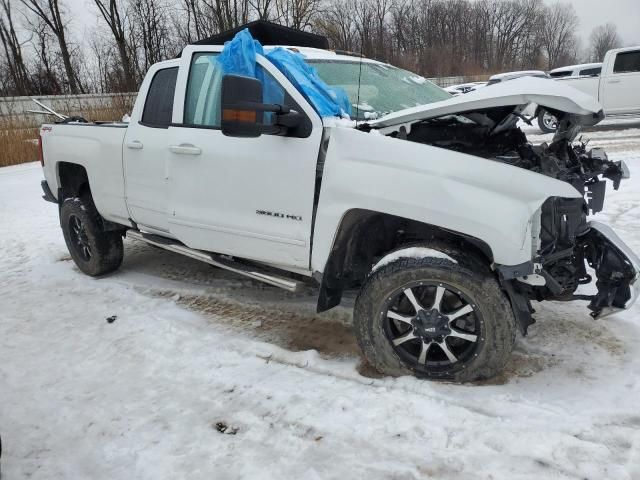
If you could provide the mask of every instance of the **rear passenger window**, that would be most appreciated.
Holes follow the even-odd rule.
[[[614,73],[636,72],[640,72],[640,51],[632,51],[628,52],[623,52],[617,54],[614,66]]]
[[[149,88],[146,99],[142,117],[142,123],[154,127],[161,127],[165,128],[171,125],[173,104],[176,82],[178,71],[178,67],[174,67],[160,70],[154,75]]]

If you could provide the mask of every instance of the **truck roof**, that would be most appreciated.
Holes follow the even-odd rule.
[[[636,45],[634,46],[624,47],[610,50],[606,53],[614,52],[618,53],[622,52],[633,51],[640,49],[640,45]]]
[[[375,60],[360,56],[359,53],[341,51],[339,50],[328,50],[316,48],[283,45],[281,46],[265,46],[263,47],[266,52],[271,51],[277,48],[282,48],[301,53],[305,58],[315,60],[330,60],[353,61],[360,61],[360,59],[365,63],[384,63]]]
[[[552,70],[548,73],[553,73],[565,71],[572,71],[578,69],[598,68],[602,66],[602,65],[601,61],[600,63],[591,63],[579,64],[568,66],[560,67]]]
[[[266,53],[277,48],[282,48],[301,53],[306,59],[313,60],[322,60],[349,61],[353,62],[362,60],[363,63],[373,63],[387,65],[383,62],[364,57],[361,57],[359,53],[341,51],[339,50],[328,50],[310,47],[303,47],[287,45],[266,45],[262,47]],[[221,52],[225,45],[192,45],[186,46],[181,55],[189,51],[207,51],[210,49]],[[163,66],[175,65],[176,58],[158,63]]]

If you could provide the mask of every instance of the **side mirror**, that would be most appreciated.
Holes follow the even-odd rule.
[[[222,80],[221,125],[222,133],[227,136],[240,137],[259,137],[262,132],[263,110],[263,96],[262,83],[255,78],[236,75],[225,75]]]
[[[283,105],[263,103],[263,90],[262,83],[255,78],[236,75],[225,75],[222,80],[221,123],[222,133],[227,136],[251,138],[249,137],[258,137],[263,133],[275,135],[300,135],[296,131],[303,123],[305,118],[302,114]],[[269,124],[264,124],[265,112],[271,113]]]

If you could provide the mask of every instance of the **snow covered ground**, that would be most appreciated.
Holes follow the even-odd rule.
[[[604,321],[591,321],[584,302],[539,304],[530,336],[520,340],[508,370],[497,380],[477,386],[431,383],[409,378],[379,378],[362,364],[351,330],[348,307],[316,316],[312,291],[296,296],[257,284],[164,251],[128,241],[122,270],[98,281],[80,274],[68,256],[57,222],[56,206],[40,200],[40,165],[30,164],[0,169],[0,433],[3,442],[2,479],[206,479],[393,479],[433,478],[444,479],[636,479],[640,478],[640,306]],[[606,148],[614,159],[626,159],[634,176],[617,192],[609,191],[605,212],[599,216],[611,223],[632,248],[640,252],[640,122],[610,122],[584,135]],[[536,143],[550,137],[533,134]]]

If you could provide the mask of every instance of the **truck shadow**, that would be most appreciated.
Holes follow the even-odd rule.
[[[315,350],[325,359],[353,359],[357,364],[358,373],[373,379],[382,377],[363,358],[356,341],[352,326],[351,307],[353,295],[347,294],[346,305],[321,314],[315,313],[315,290],[311,290],[297,294],[293,294],[237,276],[176,254],[135,242],[127,242],[126,258],[121,272],[142,274],[152,282],[137,284],[137,277],[126,281],[146,293],[172,299],[176,303],[205,317],[212,323],[233,333],[269,343],[293,352]],[[593,354],[621,357],[624,352],[624,344],[609,329],[590,319],[582,304],[573,306],[555,302],[536,305],[538,322],[532,326],[527,337],[519,337],[511,358],[505,369],[499,376],[477,385],[501,385],[536,375],[545,370],[559,368],[575,376],[587,376],[583,366],[593,362]],[[178,288],[164,288],[163,280],[177,281]],[[196,287],[200,292],[189,292]]]
[[[210,321],[252,338],[256,338],[292,351],[316,350],[322,357],[329,358],[355,357],[360,354],[351,326],[335,316],[329,317],[306,313],[302,310],[294,311],[268,304],[255,304],[239,303],[235,300],[208,296],[181,296],[175,301],[179,304],[206,316]]]

